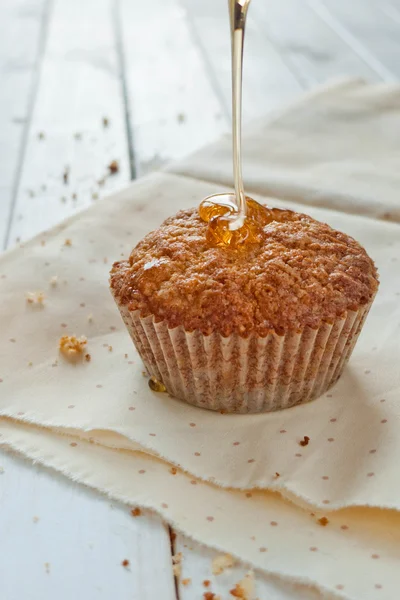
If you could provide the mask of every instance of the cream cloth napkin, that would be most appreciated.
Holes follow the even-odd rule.
[[[151,175],[3,257],[0,263],[1,338],[0,351],[0,443],[125,502],[155,509],[182,531],[204,543],[232,553],[262,571],[316,586],[323,592],[355,600],[398,597],[400,549],[400,455],[398,391],[400,386],[399,368],[400,225],[371,217],[395,215],[399,153],[394,144],[400,125],[400,88],[345,82],[317,91],[253,128],[246,138],[248,191],[258,200],[306,212],[357,238],[376,261],[381,275],[381,288],[353,356],[340,382],[324,397],[307,405],[268,415],[230,416],[200,410],[148,389],[141,364],[110,295],[107,280],[111,261],[128,255],[135,242],[179,208],[195,205],[205,196],[226,189],[210,181],[230,182],[230,146],[224,141],[171,168],[170,172]],[[91,361],[72,364],[58,354],[58,339],[63,334],[87,335]],[[44,291],[45,304],[27,303],[26,292]],[[268,197],[272,187],[284,200]],[[299,443],[306,434],[311,440],[304,448]],[[329,519],[325,527],[317,520],[324,515]],[[386,176],[382,176],[383,155]]]

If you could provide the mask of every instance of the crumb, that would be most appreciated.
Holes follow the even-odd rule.
[[[299,446],[300,445],[304,447],[308,445],[310,440],[311,439],[307,436],[304,436],[304,439],[299,442]]]
[[[45,133],[42,131],[41,130],[38,134],[38,139],[41,140],[45,139]]]
[[[107,128],[109,125],[109,121],[108,117],[103,117],[102,120],[102,124],[104,128]]]
[[[97,192],[93,192],[91,197],[92,197],[93,200],[97,200],[98,198],[99,197]]]
[[[91,360],[91,355],[88,353],[86,353],[85,356],[85,360],[88,362],[92,361]]]
[[[171,530],[170,535],[171,542],[174,542],[176,539],[177,535],[173,530],[172,532]]]
[[[33,304],[41,306],[45,305],[44,304],[45,296],[43,292],[39,291],[35,292],[28,292],[26,295],[26,300],[28,304]]]
[[[275,473],[274,478],[276,478],[276,479],[280,477],[280,473],[276,472]]]
[[[5,472],[3,467],[1,465],[0,468],[0,474],[4,474],[4,472]]]
[[[63,182],[66,186],[69,182],[69,176],[70,170],[69,166],[67,166],[64,168],[63,175]]]
[[[75,193],[72,194],[72,199],[75,200],[77,200],[77,194]]]
[[[41,242],[41,246],[45,246],[46,245],[46,241],[45,240],[41,240],[40,244]]]
[[[138,517],[142,515],[141,509],[139,508],[135,508],[131,510],[131,515],[134,517]]]
[[[180,577],[181,573],[181,571],[182,553],[180,552],[172,556],[173,569],[173,573],[175,577]]]
[[[324,517],[322,517],[318,519],[318,523],[322,526],[326,526],[329,522],[328,518]]]
[[[174,564],[172,568],[174,577],[175,577],[179,578],[181,574],[181,565],[179,564]]]
[[[212,592],[204,592],[203,596],[204,600],[221,600],[221,598],[218,594],[218,596]]]
[[[71,336],[65,335],[60,338],[59,343],[59,349],[62,354],[69,359],[73,359],[81,356],[84,350],[87,343],[87,337],[82,336],[78,339],[75,335]]]
[[[233,567],[235,563],[235,559],[229,554],[225,554],[221,555],[217,555],[212,562],[212,572],[214,575],[218,575],[222,573],[225,569]]]
[[[210,586],[211,582],[210,580],[204,580],[203,582],[203,586],[207,588],[208,587]]]
[[[57,287],[58,283],[58,276],[55,275],[50,278],[50,283],[51,287]]]
[[[33,362],[31,361],[29,361],[28,364],[29,367],[33,366]]]
[[[171,467],[170,472],[172,473],[170,474],[176,475],[177,473],[177,469],[175,467]]]
[[[103,258],[103,263],[106,264],[108,264],[108,258],[106,257]]]
[[[56,359],[54,363],[52,363],[52,367],[57,367],[58,366],[58,362]]]
[[[191,578],[186,578],[181,580],[182,585],[187,586],[191,584]]]
[[[126,352],[124,355],[125,360],[126,359],[128,358],[128,354]]]
[[[117,160],[114,160],[108,165],[108,169],[110,173],[110,175],[113,175],[119,172],[119,164]]]
[[[82,134],[80,132],[76,132],[75,134],[74,132],[74,139],[79,140],[83,139],[82,138]]]
[[[243,600],[252,600],[254,596],[254,573],[250,570],[241,581],[236,584],[234,588],[230,590],[230,594],[234,597],[239,598]]]
[[[130,565],[130,563],[128,559],[124,559],[121,563],[122,566],[126,568],[128,568]]]
[[[67,238],[66,240],[65,238],[64,245],[65,246],[70,247],[72,246],[72,242],[71,239]]]
[[[178,113],[177,118],[178,123],[180,123],[180,124],[185,122],[186,120],[186,116],[185,114],[181,112],[182,113]]]
[[[146,377],[147,379],[148,375],[147,372],[143,370],[142,372],[142,376]]]
[[[50,564],[49,562],[45,562],[44,564],[47,575],[48,574],[50,573]]]
[[[89,314],[87,319],[89,323],[93,322],[93,315],[91,314]]]
[[[113,351],[113,348],[110,344],[108,347],[108,351],[111,352]]]
[[[38,516],[34,516],[33,518],[33,522],[36,523],[39,521],[39,517]]]

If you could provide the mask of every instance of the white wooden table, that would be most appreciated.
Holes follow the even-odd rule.
[[[0,0],[0,244],[7,249],[93,203],[100,197],[172,159],[176,159],[210,141],[229,128],[230,102],[230,59],[226,0]],[[133,519],[129,510],[13,455],[0,454],[0,600],[68,600],[72,598],[132,600],[192,600],[204,598],[203,579],[213,580],[212,591],[228,599],[231,586],[246,572],[243,566],[213,579],[209,565],[215,553],[177,535],[172,544],[169,528],[155,515],[146,514]],[[244,114],[246,121],[290,101],[298,92],[333,76],[350,75],[375,80],[397,81],[400,73],[400,0],[253,0],[249,15],[245,64]],[[317,598],[311,590],[297,590],[274,579],[258,581],[257,595],[261,599]],[[182,576],[192,580],[188,586],[173,580],[171,553],[180,551],[184,554]],[[112,160],[118,160],[119,173],[104,179]],[[130,569],[120,566],[124,558],[130,561]]]

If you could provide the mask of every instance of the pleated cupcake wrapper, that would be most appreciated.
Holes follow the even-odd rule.
[[[265,338],[254,335],[244,338],[236,334],[226,337],[214,333],[207,336],[198,331],[188,332],[181,326],[169,330],[166,321],[157,321],[153,316],[141,317],[139,311],[132,311],[117,302],[123,319],[149,374],[164,384],[170,394],[195,406],[228,412],[249,413],[273,411],[309,401],[321,395],[338,380],[351,354],[368,313],[372,302],[356,311],[350,311],[332,323],[323,323],[317,330],[306,326],[302,331],[288,333],[281,336],[271,332]]]

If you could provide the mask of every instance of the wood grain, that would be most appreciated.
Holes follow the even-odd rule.
[[[367,3],[363,0],[355,0],[348,4],[345,0],[308,0],[309,4],[320,17],[341,39],[357,55],[384,81],[393,81],[397,80],[398,69],[395,68],[398,61],[394,58],[399,51],[398,33],[394,36],[390,29],[390,20],[385,18],[384,13],[372,2]]]
[[[8,238],[12,244],[56,223],[92,203],[94,199],[121,186],[130,179],[129,161],[121,85],[112,16],[113,0],[54,0],[36,98],[29,129],[14,213]],[[112,160],[118,160],[119,172],[108,177],[108,166]],[[62,177],[67,167],[69,171],[67,181]],[[108,127],[103,126],[103,117],[108,118]],[[104,179],[104,185],[97,184]]]
[[[379,79],[378,74],[364,62],[306,2],[299,3],[298,0],[281,0],[277,2],[255,2],[252,8],[259,28],[267,34],[306,88],[325,81],[330,78],[341,76],[353,76],[362,77],[371,81]]]
[[[17,190],[24,153],[26,137],[36,92],[38,67],[43,50],[43,43],[49,11],[49,0],[1,0],[0,6],[0,158],[0,247],[3,247],[15,196]]]
[[[119,5],[130,119],[136,158],[137,174],[142,175],[161,166],[170,160],[177,159],[218,137],[228,127],[224,118],[223,107],[208,78],[202,58],[191,35],[185,16],[177,0],[148,0],[140,4],[131,0],[120,0]]]
[[[253,2],[254,6],[250,7],[247,19],[244,59],[243,88],[243,116],[245,121],[257,117],[277,108],[290,99],[301,90],[301,86],[294,72],[292,72],[266,34],[257,27],[257,13],[254,9],[257,3]],[[230,115],[231,103],[231,76],[230,39],[227,3],[210,0],[199,2],[195,0],[187,0],[181,4],[186,8],[188,21],[191,25],[193,36],[204,57],[210,77],[219,91],[219,95],[223,100],[226,111]]]
[[[0,453],[0,464],[0,536],[2,547],[0,563],[1,600],[70,600],[74,598],[92,600],[136,600],[175,600],[175,588],[171,568],[169,533],[167,527],[154,515],[132,517],[128,507],[113,503],[102,496],[68,480],[55,473],[14,456]],[[130,561],[127,567],[121,566],[124,560]]]

